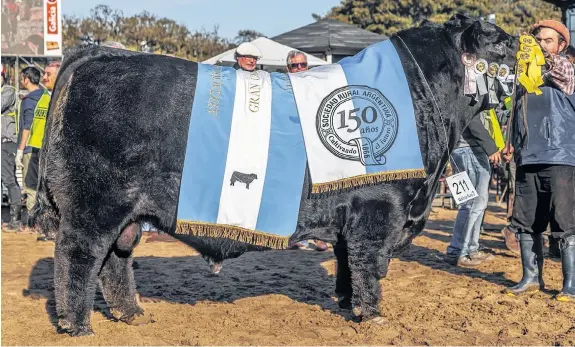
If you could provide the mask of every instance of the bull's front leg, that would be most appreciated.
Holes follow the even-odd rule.
[[[98,274],[109,247],[91,238],[89,232],[74,230],[63,220],[57,235],[55,250],[54,280],[56,307],[58,318],[58,333],[67,333],[73,336],[80,336],[93,334],[90,322],[90,316],[93,306]]]
[[[380,277],[380,272],[378,258],[380,247],[376,241],[365,239],[360,239],[356,240],[348,240],[348,253],[349,267],[351,274],[352,300],[352,311],[355,316],[356,320],[361,321],[373,320],[377,322],[381,320],[379,308],[379,301],[381,293],[381,289],[378,281]]]
[[[335,292],[338,298],[338,304],[341,309],[352,309],[352,294],[351,275],[349,266],[347,244],[346,240],[343,237],[339,236],[337,241],[334,246],[334,251],[337,261],[337,272]]]

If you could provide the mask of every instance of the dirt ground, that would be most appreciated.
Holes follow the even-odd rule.
[[[146,235],[134,253],[139,265],[135,273],[144,308],[153,315],[156,322],[145,326],[132,326],[107,320],[105,304],[99,296],[91,319],[95,336],[75,338],[57,334],[55,327],[52,281],[54,244],[50,242],[36,242],[34,235],[18,235],[2,233],[2,345],[368,345],[575,345],[575,304],[555,302],[552,297],[561,287],[562,280],[560,262],[546,259],[544,277],[548,291],[521,298],[508,297],[501,294],[501,290],[521,278],[520,260],[505,249],[499,231],[503,224],[503,210],[491,205],[481,242],[494,251],[495,259],[474,269],[458,268],[442,262],[441,258],[448,244],[455,211],[435,207],[425,232],[418,236],[409,250],[392,261],[388,278],[381,280],[383,295],[380,307],[387,324],[352,323],[349,312],[339,309],[333,297],[335,262],[333,253],[300,250],[248,253],[237,259],[226,261],[220,275],[212,275],[207,265],[195,251],[177,242],[146,242]]]

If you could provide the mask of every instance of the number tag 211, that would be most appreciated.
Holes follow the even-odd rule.
[[[447,176],[446,181],[454,199],[457,205],[458,205],[474,198],[479,197],[475,189],[468,176],[467,172],[463,171],[448,177]]]

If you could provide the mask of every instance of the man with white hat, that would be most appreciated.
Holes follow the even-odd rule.
[[[253,44],[248,42],[244,42],[237,47],[235,53],[235,58],[237,63],[234,66],[234,68],[239,69],[250,72],[255,71],[257,66],[257,62],[262,56],[260,50]]]

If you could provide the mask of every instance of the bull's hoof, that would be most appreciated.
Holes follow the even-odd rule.
[[[349,297],[338,297],[338,305],[341,309],[350,310],[352,309],[352,305],[351,300]]]
[[[57,333],[62,334],[68,334],[73,337],[82,336],[89,336],[94,334],[90,326],[76,326],[65,319],[60,319],[58,323]]]
[[[125,323],[131,325],[136,326],[143,325],[151,323],[154,323],[153,317],[149,314],[142,312],[143,313],[138,313],[133,315],[129,317],[122,317],[120,320]]]
[[[366,323],[385,324],[386,320],[377,313],[364,314],[364,313],[360,307],[354,307],[352,310],[353,316],[352,321],[356,322],[357,323]]]
[[[381,325],[387,324],[388,322],[384,317],[380,316],[375,316],[370,319],[366,320],[363,320],[363,322],[374,324]]]

